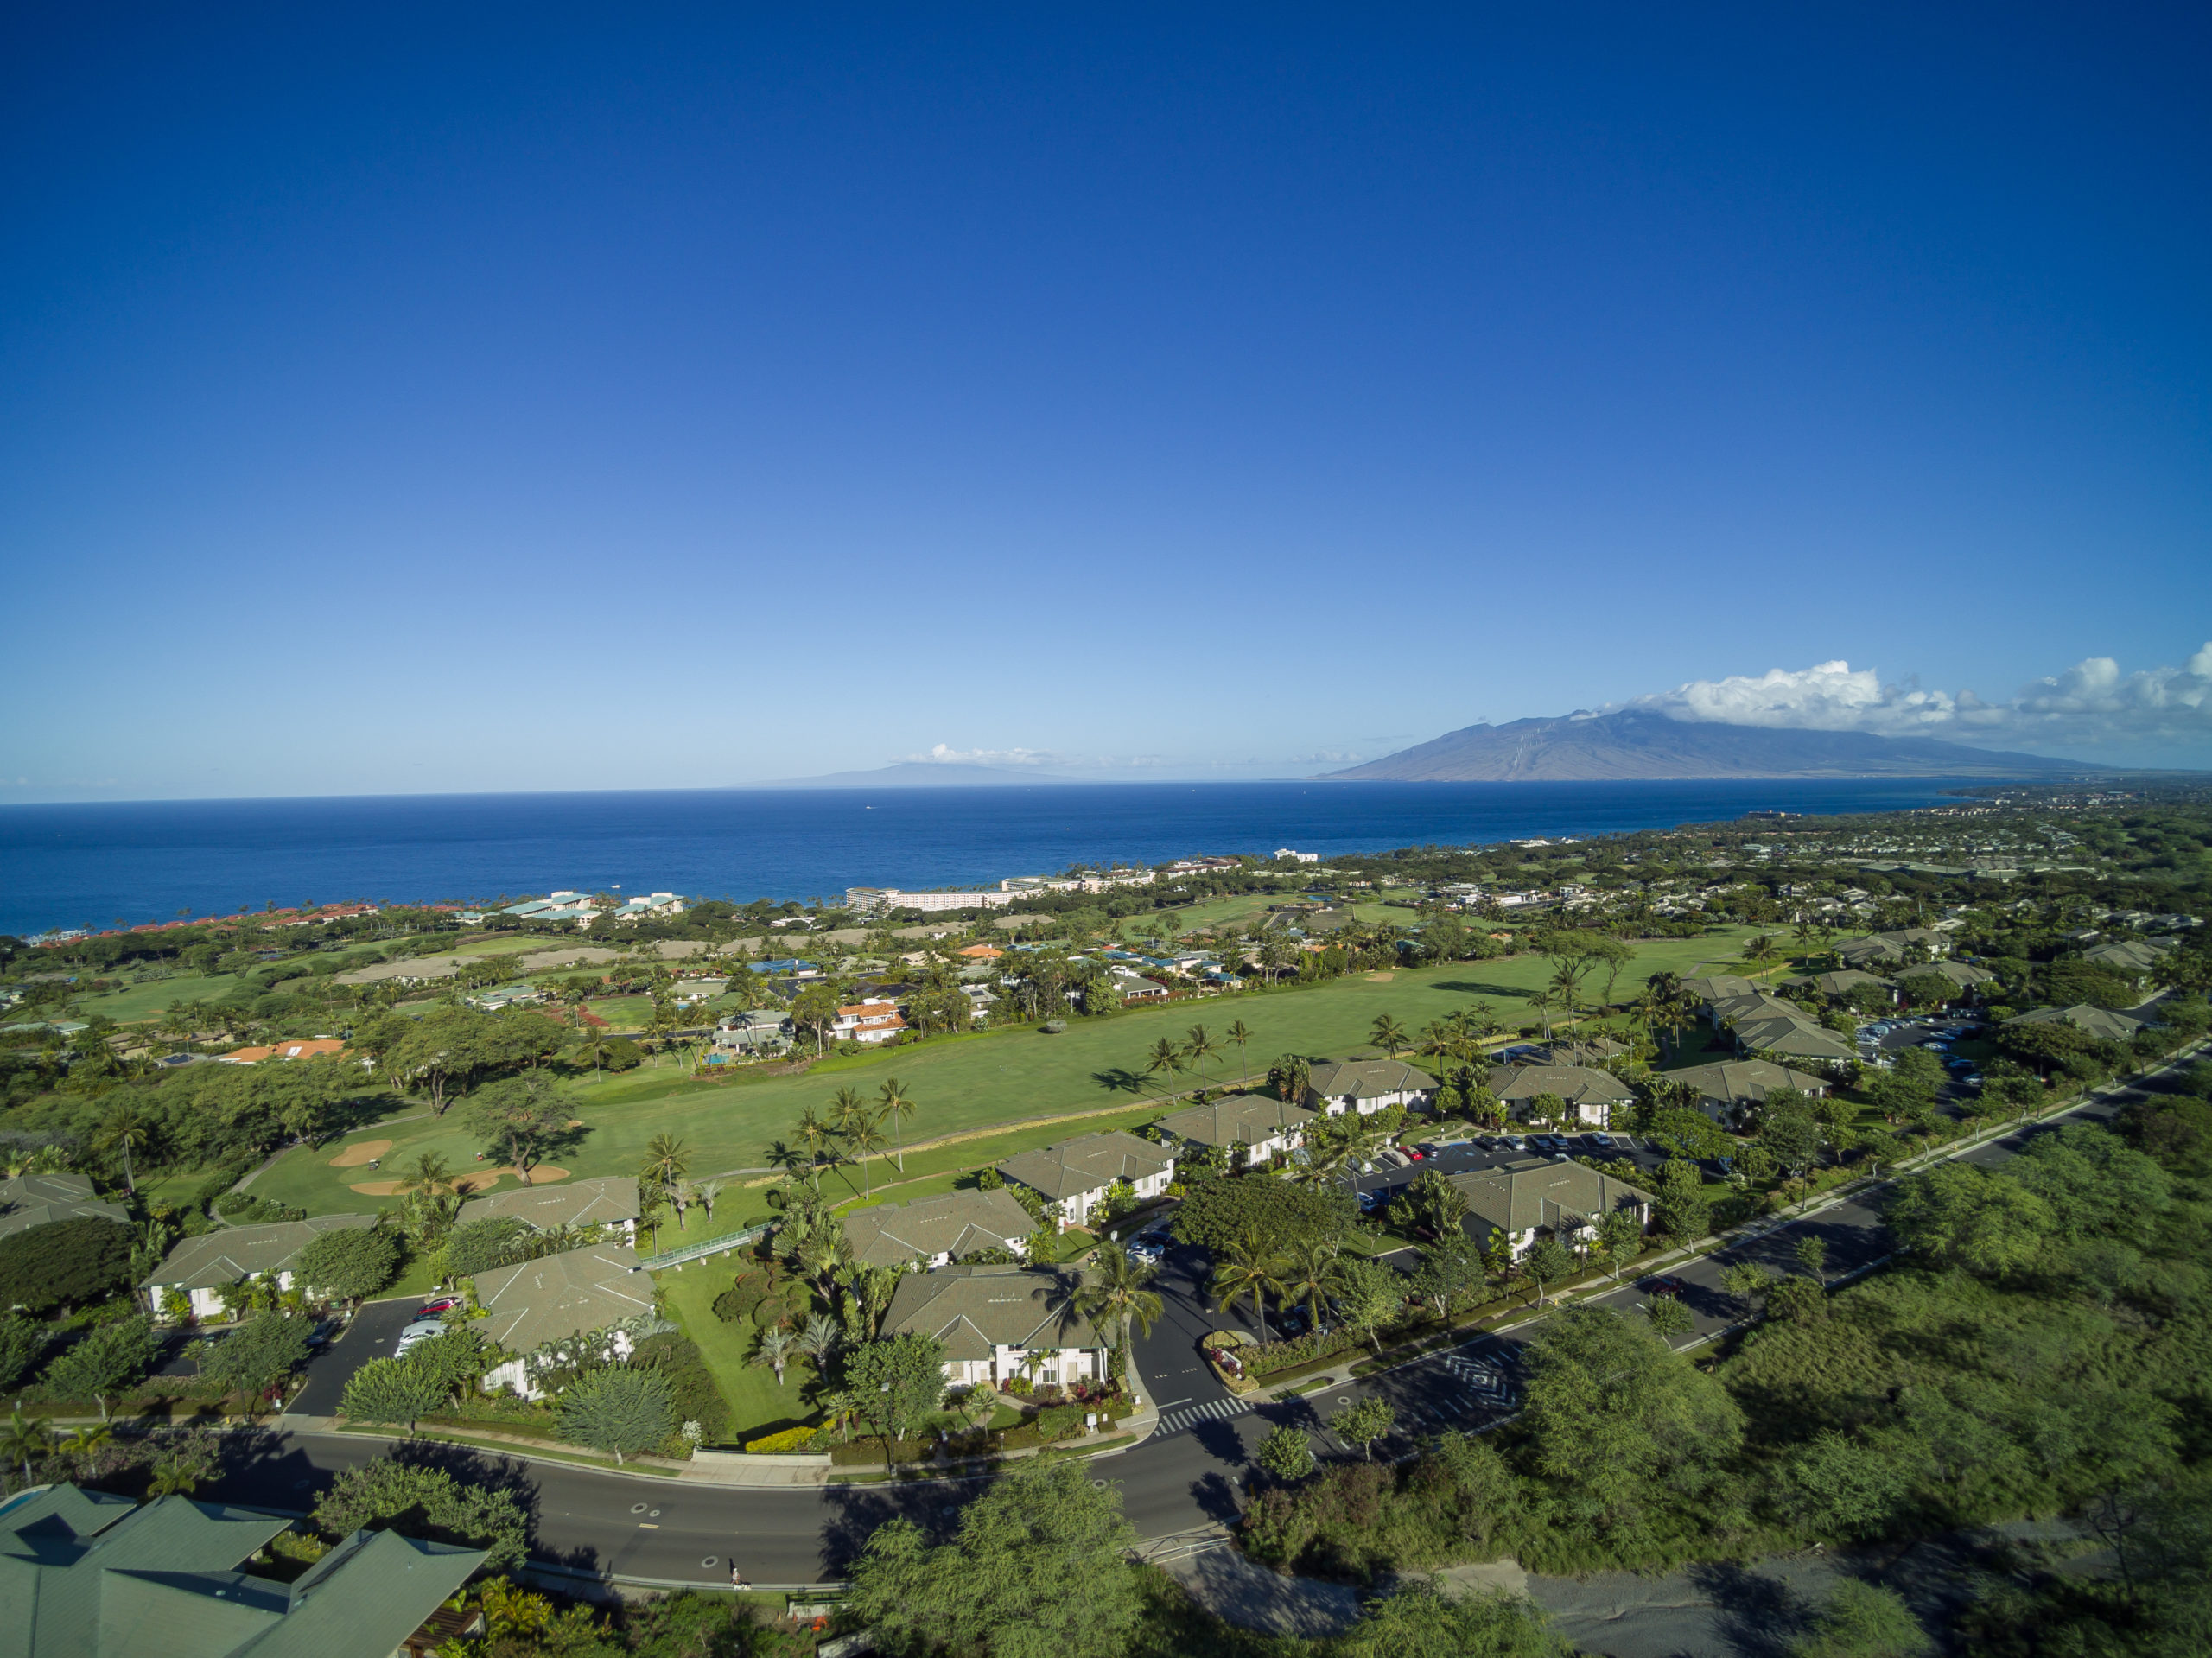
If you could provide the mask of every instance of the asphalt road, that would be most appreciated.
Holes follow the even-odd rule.
[[[936,1531],[948,1527],[982,1480],[784,1490],[735,1489],[479,1455],[454,1446],[418,1444],[404,1452],[451,1467],[472,1482],[513,1489],[533,1512],[536,1556],[551,1564],[676,1581],[727,1584],[732,1560],[753,1583],[802,1584],[831,1579],[874,1524],[899,1513]],[[1539,1320],[1529,1321],[1369,1381],[1300,1401],[1195,1423],[1093,1462],[1094,1475],[1120,1485],[1126,1511],[1141,1534],[1154,1537],[1236,1518],[1256,1443],[1281,1422],[1306,1425],[1328,1452],[1344,1454],[1325,1425],[1340,1402],[1372,1393],[1389,1398],[1399,1411],[1400,1430],[1376,1453],[1404,1449],[1441,1426],[1478,1427],[1510,1411],[1520,1350]],[[1810,1231],[1828,1240],[1827,1273],[1836,1278],[1883,1257],[1888,1247],[1875,1212],[1863,1202],[1847,1202],[1777,1228],[1741,1247],[1676,1269],[1694,1327],[1684,1347],[1712,1338],[1736,1313],[1718,1287],[1721,1270],[1743,1259],[1791,1263],[1796,1240]],[[203,1494],[221,1500],[301,1511],[334,1471],[384,1453],[387,1442],[361,1436],[276,1432],[242,1445],[225,1478]],[[1188,1263],[1170,1260],[1171,1317],[1199,1319],[1189,1298]],[[2103,1121],[2145,1090],[2133,1088],[2082,1108],[2063,1121]],[[2033,1128],[2017,1132],[1964,1155],[1990,1165],[2016,1154]],[[1599,1304],[1630,1309],[1647,1297],[1632,1281],[1598,1298]],[[1165,1317],[1152,1337],[1155,1348],[1173,1346]]]
[[[359,1369],[372,1358],[392,1356],[400,1330],[410,1321],[426,1297],[416,1294],[363,1304],[350,1324],[330,1343],[312,1356],[305,1370],[304,1385],[289,1407],[294,1413],[327,1417],[336,1414],[346,1385]]]

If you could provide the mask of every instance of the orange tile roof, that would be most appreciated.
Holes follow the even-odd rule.
[[[999,958],[1005,953],[993,945],[979,943],[963,948],[955,952],[958,956],[980,959],[995,960]]]

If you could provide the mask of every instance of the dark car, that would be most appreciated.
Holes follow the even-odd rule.
[[[1649,1293],[1679,1299],[1686,1293],[1688,1286],[1680,1278],[1671,1275],[1665,1275],[1647,1280],[1643,1286]]]

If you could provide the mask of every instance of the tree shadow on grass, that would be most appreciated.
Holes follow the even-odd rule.
[[[1143,1090],[1144,1079],[1142,1075],[1122,1067],[1114,1067],[1093,1072],[1091,1079],[1095,1084],[1108,1091],[1141,1094]]]

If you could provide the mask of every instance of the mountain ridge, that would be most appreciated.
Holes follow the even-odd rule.
[[[1323,774],[1319,780],[1464,781],[1689,780],[1730,778],[1955,777],[2023,778],[2107,772],[2109,767],[2018,753],[1986,750],[1929,738],[1892,738],[1865,734],[1681,721],[1648,710],[1624,709],[1613,713],[1524,719],[1499,726],[1475,724],[1363,765]]]

